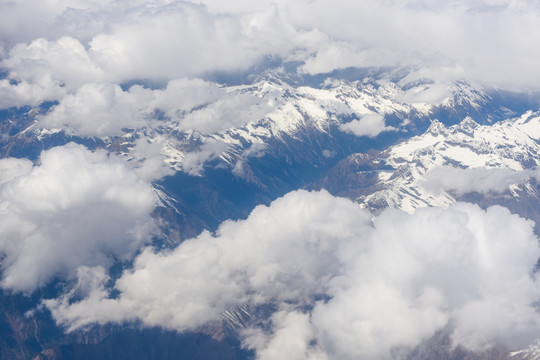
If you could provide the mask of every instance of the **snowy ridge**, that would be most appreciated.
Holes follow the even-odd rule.
[[[301,140],[307,134],[318,133],[331,136],[337,132],[353,136],[374,136],[385,131],[399,132],[404,135],[418,133],[434,117],[439,113],[451,123],[463,118],[462,113],[488,113],[488,123],[492,112],[497,114],[502,112],[484,89],[479,86],[463,81],[443,83],[427,79],[415,79],[406,68],[367,76],[359,80],[328,78],[316,85],[293,74],[273,70],[269,70],[251,78],[252,83],[240,85],[220,85],[220,97],[190,109],[168,113],[157,108],[153,113],[148,113],[141,126],[131,129],[123,129],[124,135],[86,138],[123,156],[137,166],[141,166],[147,158],[159,159],[166,167],[194,175],[201,175],[204,167],[209,161],[218,160],[221,165],[236,173],[248,157],[261,156],[268,147],[277,142],[287,145],[291,141]],[[77,135],[76,129],[40,128],[35,122],[16,136],[32,136],[24,133],[32,133],[36,140],[46,142],[64,132],[66,140]],[[523,127],[535,132],[532,126],[524,123]],[[487,120],[480,118],[481,123]]]
[[[540,360],[540,341],[538,341],[524,349],[510,353],[509,358],[509,360]]]
[[[187,153],[195,153],[202,162],[219,158],[234,169],[235,163],[252,154],[249,150],[252,146],[263,148],[271,141],[277,140],[283,142],[298,138],[307,129],[314,129],[322,133],[327,133],[331,127],[338,127],[354,119],[359,119],[361,125],[363,116],[372,114],[393,115],[402,122],[386,129],[397,131],[408,131],[407,127],[415,119],[426,119],[436,110],[461,106],[479,108],[489,102],[490,98],[480,89],[476,89],[466,82],[457,82],[449,84],[436,84],[432,82],[423,82],[405,85],[384,79],[375,80],[371,79],[352,81],[328,79],[318,88],[307,86],[297,86],[288,74],[269,72],[263,76],[256,78],[252,84],[226,87],[227,92],[232,96],[247,94],[257,99],[255,107],[248,121],[239,126],[235,126],[219,131],[207,134],[183,128],[179,119],[168,119],[159,122],[159,126],[139,129],[123,137],[129,141],[142,138],[158,146],[166,163],[176,171],[190,172],[190,167],[184,164]],[[426,94],[434,90],[445,95],[432,104],[427,102]],[[129,158],[137,158],[136,150],[132,148],[122,154]]]
[[[520,117],[489,126],[479,125],[470,118],[464,119],[460,124],[448,127],[435,119],[425,134],[410,139],[387,150],[382,157],[386,164],[394,170],[379,171],[379,180],[384,189],[356,200],[365,206],[376,209],[387,207],[396,207],[412,213],[417,207],[434,206],[447,206],[456,200],[453,195],[445,191],[436,193],[425,190],[426,173],[439,167],[448,166],[464,169],[484,168],[489,169],[505,169],[520,171],[537,167],[540,163],[539,147],[538,143],[540,124],[540,117],[538,113],[529,112]],[[528,188],[530,194],[537,194],[534,188]],[[527,192],[527,182],[523,186]],[[516,189],[515,185],[508,190]]]

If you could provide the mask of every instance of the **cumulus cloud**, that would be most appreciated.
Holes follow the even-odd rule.
[[[164,150],[162,141],[166,142],[166,140],[159,139],[152,141],[144,137],[133,140],[133,147],[129,154],[129,161],[132,166],[135,173],[144,181],[151,182],[162,178],[166,176],[174,174],[174,170],[170,163],[167,162],[168,158],[165,154],[166,150]]]
[[[475,205],[458,203],[446,208],[424,208],[411,215],[391,208],[376,217],[349,200],[334,197],[326,192],[294,191],[266,206],[256,207],[245,221],[225,221],[214,234],[206,232],[168,252],[156,252],[149,248],[136,258],[133,269],[126,270],[116,282],[114,289],[118,296],[112,297],[104,284],[108,278],[102,268],[81,268],[80,285],[88,295],[80,301],[70,301],[71,294],[44,302],[58,322],[71,330],[97,323],[139,321],[148,326],[160,326],[181,331],[193,329],[219,318],[220,313],[231,307],[247,303],[253,308],[271,304],[261,327],[256,323],[242,333],[244,346],[255,350],[259,359],[390,358],[394,348],[411,348],[441,330],[449,333],[455,343],[477,350],[500,342],[517,349],[539,335],[540,318],[534,305],[540,295],[540,285],[533,272],[540,253],[538,241],[532,230],[533,224],[496,205],[484,211]]]
[[[382,132],[388,131],[395,130],[395,128],[386,126],[384,116],[380,114],[367,114],[361,116],[360,120],[353,120],[347,123],[341,124],[339,128],[341,131],[353,134],[357,136],[365,136],[374,137],[378,135]]]
[[[17,83],[11,83],[9,80],[5,79],[0,80],[0,109],[4,109],[13,107],[32,106],[37,106],[45,101],[53,101],[62,98],[65,94],[65,90],[58,84],[53,81],[48,77],[40,78],[37,82],[30,83],[26,81],[21,81]]]
[[[264,117],[271,109],[267,103],[256,97],[240,93],[229,93],[228,95],[200,109],[198,109],[186,115],[180,122],[181,126],[188,129],[193,129],[203,133],[213,133],[221,130],[240,126],[250,121],[258,120]]]
[[[536,19],[540,11],[538,4],[533,1],[477,1],[473,2],[457,1],[390,1],[374,3],[370,1],[340,1],[337,7],[335,2],[325,0],[314,2],[305,1],[284,5],[288,10],[286,20],[298,26],[315,27],[330,38],[347,43],[347,54],[372,52],[377,49],[399,56],[382,56],[379,61],[384,65],[411,63],[433,65],[444,72],[459,72],[458,76],[500,85],[535,85],[527,77],[533,74],[537,78],[540,74],[533,69],[528,54],[537,52],[533,45],[539,40],[535,35],[528,37],[524,34],[538,34]],[[344,57],[342,65],[350,66],[349,59]],[[316,52],[313,60],[315,64],[320,53]]]
[[[235,17],[217,14],[210,14],[204,6],[186,2],[177,1],[160,7],[146,6],[133,9],[123,19],[121,23],[115,24],[110,32],[96,35],[90,42],[90,51],[96,62],[121,79],[129,79],[134,77],[158,79],[167,79],[189,75],[203,74],[208,71],[235,71],[244,69],[255,63],[263,53],[255,47],[249,45],[249,37],[244,34],[241,22]]]
[[[0,161],[0,186],[11,181],[19,176],[24,175],[30,172],[32,168],[33,164],[30,160],[25,159],[5,158]]]
[[[6,53],[0,65],[16,80],[28,80],[47,74],[54,80],[74,88],[87,82],[106,81],[116,83],[137,79],[153,79],[165,82],[174,78],[205,75],[214,72],[230,72],[247,70],[268,57],[303,63],[299,71],[314,74],[347,67],[410,65],[429,67],[433,77],[469,78],[492,85],[537,88],[540,77],[535,60],[540,54],[536,44],[540,42],[537,18],[540,13],[540,6],[534,1],[441,1],[428,2],[412,0],[379,2],[342,0],[338,1],[260,1],[224,3],[208,0],[198,2],[170,1],[138,1],[122,2],[100,1],[48,1],[27,0],[0,4],[0,40]],[[22,17],[28,26],[20,26]]]
[[[176,78],[188,76],[200,76],[213,72],[243,71],[260,62],[267,56],[285,56],[294,49],[298,37],[292,26],[282,23],[279,13],[272,7],[259,13],[239,17],[224,13],[210,13],[204,5],[181,1],[156,2],[126,3],[121,10],[116,4],[105,3],[84,12],[86,17],[101,19],[107,24],[102,27],[97,26],[89,41],[75,31],[67,31],[59,38],[55,36],[44,37],[38,33],[35,38],[9,46],[8,55],[1,61],[1,66],[8,71],[12,79],[27,79],[49,73],[55,79],[72,88],[90,81],[106,81],[118,83],[136,79],[150,79],[163,82]],[[57,10],[57,18],[61,16],[64,23],[78,20],[83,9],[66,8]],[[49,27],[57,27],[53,34],[58,33],[58,26],[52,22]],[[15,3],[10,8],[18,8]],[[45,36],[50,32],[44,31]]]
[[[68,88],[70,90],[74,90],[88,82],[93,82],[105,79],[105,75],[103,70],[93,62],[84,46],[79,40],[66,36],[55,41],[51,41],[41,38],[34,40],[28,44],[18,44],[9,50],[9,55],[0,61],[0,66],[9,71],[9,78],[17,80],[25,80],[31,82],[38,82],[45,78],[49,78]]]
[[[168,82],[166,88],[154,90],[135,84],[125,91],[119,85],[111,83],[88,83],[80,87],[75,93],[67,95],[47,113],[38,117],[38,126],[44,128],[59,128],[83,136],[118,136],[135,129],[146,127],[154,128],[160,126],[159,116],[164,116],[176,123],[179,129],[184,130],[190,129],[206,134],[245,124],[246,122],[262,118],[271,109],[263,99],[237,91],[229,91],[215,83],[196,79],[175,79]]]
[[[510,185],[520,184],[531,177],[538,179],[540,178],[540,171],[537,169],[518,171],[505,168],[469,168],[465,169],[448,166],[442,166],[429,171],[425,174],[422,186],[431,192],[435,193],[439,193],[444,190],[454,192],[458,195],[463,195],[470,192],[477,192],[485,194],[490,192],[499,193],[507,191]]]
[[[114,259],[120,259],[132,254],[144,241],[148,241],[154,226],[150,214],[156,202],[152,188],[137,177],[123,162],[107,156],[106,151],[91,152],[81,145],[70,144],[42,152],[38,164],[33,165],[30,161],[22,159],[4,159],[0,160],[0,251],[2,257],[0,286],[5,289],[29,292],[44,285],[54,277],[69,278],[75,276],[74,271],[81,265],[110,267]]]
[[[3,1],[0,5],[0,42],[7,44],[13,44],[31,41],[39,37],[54,39],[67,35],[83,40],[89,40],[94,34],[105,30],[108,14],[118,16],[130,6],[136,6],[144,1],[119,2],[107,0],[59,0],[53,1],[19,0],[17,1]],[[108,11],[104,11],[106,7]]]
[[[138,128],[146,124],[144,116],[150,112],[145,110],[153,93],[139,86],[132,86],[129,91],[125,92],[118,85],[89,83],[84,85],[74,94],[70,94],[63,98],[59,104],[55,106],[47,113],[39,118],[38,126],[46,128],[64,128],[83,136],[113,136],[123,134],[122,128]]]

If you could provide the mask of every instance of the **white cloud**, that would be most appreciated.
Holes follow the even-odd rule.
[[[234,94],[229,94],[201,109],[196,110],[187,115],[181,121],[181,126],[188,129],[193,129],[203,133],[213,133],[221,130],[240,126],[245,124],[250,121],[255,121],[263,118],[272,109],[268,105],[259,98],[245,94],[238,93]]]
[[[277,200],[268,207],[258,206],[245,221],[227,221],[213,234],[205,232],[196,238],[184,242],[172,251],[159,253],[148,249],[136,258],[134,268],[125,272],[114,286],[120,296],[111,299],[104,285],[103,269],[84,269],[85,278],[96,279],[93,286],[79,285],[89,289],[87,297],[77,302],[69,302],[70,295],[44,301],[58,322],[73,329],[91,324],[140,320],[143,324],[179,330],[194,329],[216,319],[227,308],[247,303],[252,307],[270,303],[275,309],[263,327],[254,326],[244,332],[244,346],[255,349],[260,359],[389,358],[393,348],[413,347],[441,330],[449,332],[455,342],[476,350],[500,341],[511,348],[519,348],[539,335],[540,318],[533,304],[540,296],[540,285],[532,272],[540,254],[538,239],[533,235],[532,224],[500,207],[492,207],[484,211],[474,205],[459,203],[447,208],[424,208],[411,215],[391,209],[376,217],[349,200],[334,197],[326,192],[295,191]]]
[[[183,171],[191,175],[196,176],[201,176],[204,168],[204,164],[208,161],[215,159],[221,155],[227,148],[227,144],[219,141],[214,142],[209,142],[202,145],[199,150],[189,152],[185,154],[182,163],[182,167]]]
[[[20,176],[28,174],[31,171],[33,164],[30,160],[25,159],[5,158],[0,161],[0,186],[11,181],[16,178]]]
[[[101,81],[105,79],[105,75],[103,69],[96,65],[89,56],[84,46],[79,40],[66,36],[55,41],[51,41],[41,38],[34,40],[29,44],[19,43],[9,50],[9,55],[1,61],[0,66],[8,70],[10,79],[21,80],[25,80],[32,83],[43,81],[43,78],[52,80],[64,85],[71,91],[75,90],[86,83],[91,82]]]
[[[374,3],[370,1],[260,1],[224,3],[209,0],[196,3],[180,1],[74,1],[48,1],[27,0],[0,4],[0,26],[1,68],[21,86],[4,89],[10,99],[2,103],[33,105],[42,100],[61,100],[63,93],[57,88],[61,84],[72,96],[84,84],[105,82],[115,84],[135,80],[148,79],[162,83],[182,77],[203,77],[211,73],[245,71],[267,58],[304,62],[299,71],[314,74],[347,67],[410,65],[423,70],[436,80],[445,81],[464,78],[490,85],[515,88],[538,88],[540,76],[535,59],[540,57],[538,16],[540,8],[535,1],[438,1],[427,3],[420,1],[390,1]],[[430,93],[408,94],[407,101],[437,102],[446,93],[444,88],[433,88]]]
[[[83,136],[114,136],[123,134],[122,128],[137,128],[146,125],[145,116],[152,110],[147,108],[152,97],[152,91],[145,89],[140,86],[132,86],[126,93],[117,85],[104,83],[88,83],[79,88],[75,94],[70,94],[63,98],[59,104],[55,106],[46,114],[38,118],[38,126],[45,128],[54,128],[67,129]]]
[[[177,124],[180,129],[197,131],[201,133],[211,133],[242,125],[248,122],[262,118],[270,109],[265,101],[254,96],[228,90],[215,83],[196,79],[175,79],[168,82],[166,88],[153,90],[135,84],[125,91],[118,84],[108,83],[88,83],[80,87],[75,93],[67,95],[47,113],[38,117],[38,126],[44,128],[58,128],[67,130],[81,136],[118,136],[124,134],[123,129],[137,129],[145,127],[160,127],[160,122],[156,120],[155,112],[160,111],[168,118]]]
[[[222,4],[207,0],[197,4],[180,1],[127,2],[91,1],[26,1],[2,4],[1,20],[4,47],[9,48],[16,44],[4,67],[10,68],[19,66],[18,77],[28,73],[47,71],[38,63],[23,65],[16,61],[32,55],[34,60],[40,58],[59,74],[52,79],[59,80],[68,73],[75,80],[105,71],[107,81],[124,81],[136,78],[147,78],[168,80],[179,77],[199,75],[214,71],[231,71],[247,69],[267,55],[305,61],[304,71],[314,73],[351,66],[366,66],[423,64],[456,72],[453,76],[470,78],[496,85],[536,87],[540,76],[534,61],[538,54],[538,17],[540,8],[535,1],[437,1],[428,3],[419,1],[393,1],[381,2],[341,0],[337,2],[325,0],[315,2],[304,0],[294,2],[276,1],[240,2]],[[19,19],[23,17],[31,26],[21,28]],[[71,50],[68,62],[60,60],[67,50]],[[87,69],[76,74],[69,69],[75,67]],[[58,64],[68,65],[68,70],[59,68]],[[86,64],[85,56],[92,60],[92,65]],[[88,50],[85,55],[81,53],[85,46]]]
[[[109,157],[103,150],[91,152],[81,145],[70,144],[42,152],[39,164],[32,166],[28,160],[0,159],[0,168],[4,170],[0,187],[0,251],[2,258],[1,287],[17,291],[32,291],[44,285],[54,277],[73,278],[75,269],[82,265],[97,266],[110,266],[114,259],[127,256],[137,249],[139,245],[148,239],[154,226],[150,214],[156,203],[155,196],[150,186],[142,181],[122,162]]]
[[[322,151],[322,155],[327,159],[335,157],[338,154],[335,151],[327,149],[325,149]]]
[[[385,119],[383,115],[373,113],[375,114],[370,114],[362,115],[359,120],[353,120],[347,123],[341,124],[339,127],[341,131],[353,134],[357,136],[365,136],[374,137],[378,135],[382,132],[395,130],[395,128],[386,126],[385,123]]]
[[[3,109],[13,107],[21,107],[26,105],[33,106],[37,106],[45,101],[52,101],[60,99],[65,95],[65,91],[59,84],[54,82],[49,77],[44,77],[35,82],[30,83],[26,81],[22,81],[17,83],[10,83],[10,81],[6,79],[0,80],[0,109]]]
[[[471,168],[465,169],[448,166],[438,167],[426,173],[422,186],[432,193],[439,193],[444,190],[455,192],[458,196],[471,192],[477,192],[485,194],[490,192],[499,193],[507,191],[510,185],[520,184],[531,177],[540,178],[540,172],[537,170],[532,170],[516,171],[505,168]]]
[[[97,63],[122,79],[129,79],[134,77],[166,80],[172,78],[203,73],[207,71],[220,70],[226,71],[243,69],[254,61],[259,54],[251,50],[242,35],[239,21],[232,17],[209,14],[203,6],[185,2],[174,2],[163,6],[145,6],[132,9],[120,22],[113,25],[111,32],[98,34],[90,41],[90,53]]]
[[[439,105],[452,96],[447,83],[429,83],[423,86],[416,86],[406,91],[402,94],[397,96],[397,99],[402,102],[410,104],[420,103],[424,103],[432,105]],[[441,78],[441,74],[434,74],[429,72],[430,69],[425,69],[413,72],[399,82],[406,85],[410,81],[412,82],[416,80],[424,78],[424,79]],[[440,80],[449,80],[448,78]]]
[[[107,0],[18,0],[16,1],[4,1],[0,3],[0,41],[9,44],[15,44],[21,42],[28,42],[40,37],[54,39],[67,35],[84,40],[90,39],[92,35],[105,29],[108,15],[117,16],[130,7],[134,6],[144,1],[122,1],[122,2]]]
[[[539,54],[535,45],[538,41],[538,24],[536,20],[540,11],[538,4],[534,1],[503,1],[495,5],[488,1],[465,2],[461,1],[394,1],[380,2],[343,0],[339,2],[325,0],[314,2],[305,1],[282,3],[281,11],[286,15],[285,19],[297,28],[315,28],[334,41],[332,46],[323,49],[352,49],[346,52],[358,60],[353,63],[358,66],[375,49],[391,52],[379,59],[382,65],[414,64],[442,66],[448,68],[461,69],[458,76],[504,86],[535,86],[531,76],[538,80],[540,73],[533,68],[531,54]],[[310,64],[313,69],[320,60],[323,65],[329,60],[323,56],[327,50],[315,51],[316,55]],[[350,57],[344,57],[340,60],[333,60],[333,66],[352,66]],[[368,60],[367,65],[374,64]]]
[[[164,82],[176,78],[188,76],[198,76],[217,71],[243,71],[258,63],[267,55],[274,56],[286,55],[295,48],[296,33],[292,26],[283,23],[277,11],[271,6],[260,12],[239,17],[224,13],[210,13],[204,5],[181,1],[105,4],[84,10],[80,8],[62,8],[49,3],[49,9],[61,23],[50,22],[48,31],[37,32],[34,38],[23,37],[13,41],[7,57],[2,61],[2,67],[8,69],[12,78],[25,79],[46,73],[52,73],[54,79],[73,86],[80,86],[82,81],[97,81],[122,82],[135,79],[150,79]],[[83,35],[77,30],[64,26],[82,19],[87,24],[89,33]],[[13,4],[11,9],[24,8],[26,6]],[[17,32],[12,30],[12,37],[17,38]]]
[[[313,326],[311,324],[309,314],[302,313],[297,311],[278,311],[272,315],[272,321],[274,328],[272,336],[270,337],[259,329],[248,329],[244,334],[245,337],[244,344],[251,348],[257,348],[257,359],[263,360],[282,359],[304,359],[308,360],[325,359],[329,359],[322,350],[310,344],[316,338]]]
[[[305,59],[305,64],[300,67],[300,72],[310,74],[329,73],[336,69],[341,69],[349,67],[376,67],[395,66],[400,64],[397,54],[381,48],[365,49],[359,48],[347,42],[341,42],[327,41],[330,43],[325,45],[312,56]]]
[[[133,141],[133,147],[129,155],[129,161],[135,172],[142,180],[149,182],[160,179],[168,175],[174,175],[174,170],[167,161],[167,157],[164,153],[163,144],[159,141],[150,142],[148,139],[143,137]]]

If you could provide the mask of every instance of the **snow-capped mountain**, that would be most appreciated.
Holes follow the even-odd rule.
[[[522,350],[510,353],[510,357],[509,360],[536,360],[540,359],[540,342],[537,342],[533,344]]]
[[[133,146],[133,140],[144,138],[158,146],[167,163],[176,171],[182,171],[199,176],[204,162],[218,159],[240,176],[248,176],[242,167],[247,158],[258,157],[265,153],[272,153],[275,143],[288,144],[297,141],[306,141],[305,133],[318,133],[329,138],[346,138],[337,140],[350,146],[359,140],[349,134],[373,137],[380,135],[393,139],[406,137],[424,131],[429,124],[428,118],[435,117],[444,118],[446,123],[458,123],[465,115],[475,111],[486,115],[478,121],[487,122],[503,119],[506,107],[494,105],[493,99],[481,88],[474,88],[471,84],[461,81],[448,84],[440,84],[425,80],[408,83],[392,82],[387,77],[380,79],[369,78],[354,81],[327,79],[317,86],[309,86],[300,79],[284,74],[270,71],[252,79],[252,84],[225,87],[231,99],[243,94],[255,100],[244,122],[217,132],[205,133],[184,129],[182,119],[169,119],[156,126],[147,126],[129,133],[116,140],[125,156],[136,159],[141,157]],[[320,149],[309,149],[318,152],[317,157],[332,157],[336,151],[331,144],[321,144]],[[441,98],[434,104],[427,103],[429,93],[435,93]],[[382,116],[374,122],[363,121],[362,117],[377,114]],[[191,116],[210,108],[210,104],[202,108],[193,110],[185,116]],[[194,165],[191,154],[198,154],[197,161]],[[355,124],[352,132],[346,124]]]
[[[540,359],[540,343],[538,342],[532,344],[523,350],[515,351],[511,353],[510,354],[510,359],[508,360],[536,360]]]
[[[454,191],[440,184],[440,178],[430,178],[431,171],[443,167],[466,169],[501,169],[517,173],[531,170],[539,166],[540,114],[529,112],[509,120],[503,120],[520,113],[521,108],[476,85],[463,81],[441,83],[426,79],[411,79],[407,71],[380,72],[353,79],[340,77],[308,78],[275,71],[267,71],[240,84],[220,86],[221,96],[181,111],[169,112],[154,108],[137,127],[123,129],[120,135],[90,135],[78,132],[76,124],[66,124],[65,128],[43,127],[43,118],[62,104],[46,104],[34,109],[12,109],[2,113],[0,151],[2,157],[23,157],[35,160],[42,150],[72,142],[82,143],[90,149],[102,148],[126,160],[141,174],[158,174],[151,180],[160,202],[153,215],[160,227],[162,239],[154,245],[174,247],[185,238],[194,236],[204,229],[215,229],[223,220],[243,218],[258,204],[267,204],[285,193],[302,187],[325,188],[334,194],[348,197],[375,211],[391,206],[411,212],[422,206],[446,206],[457,200],[469,200],[486,205],[498,203],[514,207],[527,217],[540,218],[533,203],[538,201],[538,186],[533,171],[496,195]],[[223,314],[223,323],[205,334],[223,341],[224,336],[231,336],[254,316],[247,308],[239,307]],[[104,340],[122,344],[132,343],[142,335],[128,334],[127,338],[108,336],[115,331],[108,330],[88,343]],[[33,329],[32,319],[24,319],[26,309],[9,311],[28,329]],[[216,128],[210,120],[216,116],[224,116],[221,122],[227,125]],[[184,343],[187,338],[171,336],[171,343]],[[19,338],[22,343],[33,336],[29,330]],[[50,332],[54,325],[43,320],[42,328]],[[71,348],[50,350],[59,354]],[[43,347],[54,347],[54,343],[48,342]]]
[[[329,77],[315,85],[313,79],[303,79],[294,75],[269,70],[258,76],[249,77],[246,84],[228,86],[223,84],[222,89],[226,94],[223,99],[213,100],[166,116],[158,111],[148,115],[148,121],[140,124],[139,128],[123,129],[124,134],[119,136],[85,136],[78,133],[77,127],[55,128],[43,127],[42,123],[35,123],[43,113],[54,111],[58,105],[53,104],[21,114],[7,115],[8,119],[3,125],[3,133],[10,135],[2,139],[3,154],[16,156],[25,149],[17,149],[27,142],[47,144],[76,139],[91,138],[93,143],[124,155],[129,159],[142,160],[146,154],[136,150],[136,140],[143,139],[152,143],[167,164],[174,170],[196,174],[200,172],[200,163],[193,165],[191,153],[197,153],[203,161],[219,158],[234,169],[239,160],[261,154],[261,149],[272,145],[274,141],[285,142],[302,139],[302,134],[309,129],[328,135],[332,131],[343,134],[352,133],[373,137],[383,133],[392,137],[405,137],[424,131],[429,124],[428,118],[444,118],[445,123],[456,123],[472,112],[481,112],[485,116],[478,121],[487,122],[503,119],[505,111],[512,112],[492,99],[486,90],[464,81],[440,83],[425,79],[408,81],[404,70],[374,75],[358,80],[337,79]],[[219,111],[230,117],[219,127],[202,125],[209,116],[216,116]],[[362,121],[362,117],[375,114],[382,116],[379,120]],[[238,106],[226,107],[222,102],[236,102]],[[343,126],[355,121],[354,131]],[[18,147],[8,146],[14,142],[18,142]],[[31,151],[29,144],[26,150]]]
[[[502,119],[509,105],[495,100],[485,89],[464,81],[441,83],[426,79],[410,79],[408,70],[368,72],[357,78],[333,76],[304,78],[281,71],[269,70],[237,84],[209,88],[219,94],[203,103],[185,101],[190,106],[179,106],[182,110],[165,112],[157,108],[147,113],[137,127],[123,129],[120,135],[90,135],[77,123],[67,123],[65,128],[45,127],[43,119],[62,109],[63,104],[45,104],[38,108],[6,111],[0,148],[1,155],[36,159],[42,150],[74,141],[93,149],[104,148],[127,159],[133,166],[150,176],[173,175],[154,182],[163,205],[155,213],[169,224],[162,230],[173,238],[173,243],[184,237],[194,235],[204,228],[214,227],[225,219],[243,217],[257,204],[267,203],[281,195],[318,179],[326,170],[351,153],[364,152],[372,148],[383,149],[398,140],[422,133],[429,126],[431,117],[439,117],[449,124],[462,121],[462,114],[476,111],[484,115],[479,121],[483,123]],[[219,120],[220,127],[215,127],[215,117]]]
[[[484,198],[517,199],[523,192],[530,198],[539,199],[534,173],[522,173],[526,170],[535,169],[540,163],[539,147],[538,142],[540,138],[540,117],[538,113],[527,112],[520,117],[489,125],[480,125],[468,117],[458,124],[448,127],[435,119],[424,134],[412,138],[379,153],[367,154],[353,154],[336,166],[319,185],[332,188],[332,180],[338,178],[349,178],[349,186],[339,183],[341,188],[338,193],[352,198],[373,210],[378,210],[388,207],[394,207],[413,213],[416,208],[430,206],[447,206],[456,201],[471,198],[471,193],[485,193]],[[467,170],[476,171],[480,172],[493,170],[507,171],[510,182],[505,189],[477,189],[472,184],[470,189],[464,189],[456,184],[442,184],[445,171],[461,172],[461,176],[467,176]],[[469,176],[482,176],[478,173],[474,175],[470,172]],[[470,183],[474,182],[476,178],[470,178]],[[494,193],[505,193],[504,197]]]

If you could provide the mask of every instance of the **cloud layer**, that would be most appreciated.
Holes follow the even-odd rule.
[[[157,202],[152,187],[142,181],[121,161],[107,156],[106,151],[91,152],[81,145],[69,144],[43,152],[40,157],[40,163],[35,165],[28,160],[7,158],[0,161],[0,253],[2,257],[0,286],[5,289],[30,292],[46,284],[54,277],[73,278],[78,267],[83,265],[108,267],[117,259],[127,258],[144,242],[149,241],[154,226],[150,214]]]
[[[78,285],[88,295],[79,302],[70,302],[71,295],[44,301],[58,322],[73,330],[94,323],[140,321],[146,325],[181,330],[195,329],[218,318],[224,310],[247,303],[253,308],[267,304],[273,308],[263,326],[253,325],[242,333],[244,346],[255,349],[259,359],[390,358],[394,348],[413,347],[442,329],[450,334],[454,342],[475,350],[483,349],[499,342],[518,349],[539,335],[540,318],[534,304],[540,296],[540,284],[532,272],[540,254],[538,239],[533,235],[531,223],[500,207],[492,207],[484,211],[474,205],[458,203],[447,209],[435,208],[420,209],[413,215],[390,209],[375,217],[349,200],[334,197],[326,192],[295,191],[277,200],[268,207],[258,206],[245,221],[227,221],[213,234],[206,232],[165,253],[148,249],[136,258],[133,269],[125,271],[116,282],[117,297],[111,298],[104,284],[108,278],[103,268],[80,268]]]
[[[174,1],[48,1],[26,0],[0,4],[0,38],[5,56],[1,64],[19,80],[37,72],[51,74],[53,79],[72,85],[89,78],[120,82],[138,78],[167,80],[187,76],[197,76],[212,72],[245,70],[269,57],[305,62],[301,70],[310,73],[322,73],[349,66],[426,65],[432,68],[434,76],[464,77],[499,85],[536,87],[540,78],[534,59],[538,58],[540,4],[535,0],[419,1],[413,0],[380,2],[343,0],[337,1],[241,1],[225,4],[210,0],[196,2]],[[16,20],[25,17],[24,26]]]

